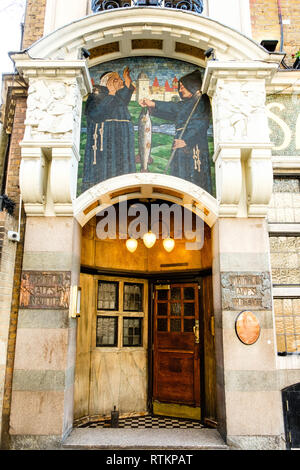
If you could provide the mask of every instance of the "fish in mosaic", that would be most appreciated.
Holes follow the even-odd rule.
[[[137,156],[137,161],[141,163],[141,172],[148,172],[148,165],[152,163],[152,159],[150,156],[151,151],[152,131],[152,124],[148,108],[143,108],[139,116],[138,129],[139,156]]]

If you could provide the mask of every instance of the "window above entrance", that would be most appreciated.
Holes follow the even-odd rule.
[[[143,6],[141,7],[149,6],[170,8],[174,8],[189,11],[193,11],[199,14],[203,13],[203,0],[92,0],[91,5],[92,11],[95,13],[104,10],[126,7],[135,6]]]

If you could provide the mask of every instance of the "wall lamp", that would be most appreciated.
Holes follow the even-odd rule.
[[[208,49],[204,52],[204,56],[207,58],[212,57],[212,60],[216,60],[215,53],[215,52],[214,48],[210,48]]]
[[[82,57],[84,57],[86,59],[90,57],[90,53],[87,49],[83,48],[81,48],[81,53]]]
[[[277,46],[278,42],[278,40],[262,40],[260,44],[261,45],[269,52],[274,52]]]

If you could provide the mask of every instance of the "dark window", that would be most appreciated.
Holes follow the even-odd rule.
[[[98,293],[97,306],[98,310],[111,310],[115,311],[118,310],[118,286],[119,286],[118,282],[98,281]]]
[[[142,346],[142,318],[128,318],[124,317],[123,320],[123,345],[124,347],[129,346]]]
[[[128,283],[124,283],[124,292],[123,309],[124,311],[141,312],[143,311],[143,285],[141,284]]]
[[[118,317],[99,316],[97,317],[96,338],[96,347],[103,347],[107,346],[112,347],[117,347],[118,329]]]

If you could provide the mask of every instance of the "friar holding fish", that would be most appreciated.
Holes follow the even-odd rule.
[[[95,184],[106,179],[123,174],[131,173],[136,171],[134,144],[134,129],[130,114],[128,109],[128,105],[135,89],[130,76],[130,69],[126,67],[123,73],[123,80],[117,72],[110,71],[103,74],[100,78],[100,84],[94,86],[93,92],[89,97],[87,101],[85,110],[87,121],[87,139],[85,152],[82,188],[84,191]]]
[[[170,167],[170,174],[182,178],[198,185],[210,193],[212,192],[207,133],[210,121],[211,112],[209,99],[207,95],[201,94],[202,80],[201,72],[196,70],[186,75],[179,79],[179,93],[181,100],[177,102],[169,102],[152,100],[145,98],[138,103],[143,107],[147,107],[151,115],[170,121],[175,123],[175,135],[173,145],[173,150],[167,165],[166,172]]]

